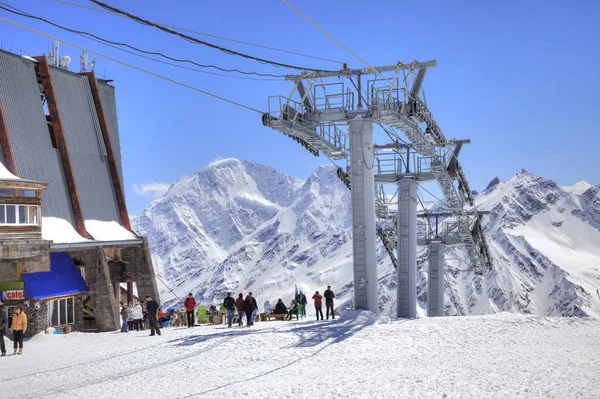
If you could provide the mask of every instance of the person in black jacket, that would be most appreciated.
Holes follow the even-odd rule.
[[[333,309],[335,295],[331,289],[331,286],[328,286],[326,291],[324,292],[324,296],[326,300],[326,318],[329,319],[329,314],[331,310],[331,313],[332,319],[335,319],[334,314],[334,307]]]
[[[255,316],[258,309],[257,303],[255,299],[255,298],[252,297],[252,292],[249,292],[244,302],[244,310],[246,314],[247,322],[247,326],[249,327],[253,325],[254,323]]]
[[[158,303],[149,295],[145,297],[146,305],[146,309],[151,332],[150,336],[154,336],[156,331],[156,334],[161,335],[157,320],[159,315],[159,307]]]
[[[6,349],[4,339],[4,335],[8,335],[6,333],[8,326],[8,320],[5,311],[4,305],[1,301],[0,304],[0,344],[1,356],[5,356],[6,354]]]
[[[302,316],[304,316],[306,315],[306,311],[307,299],[305,294],[301,291],[299,291],[299,293],[296,298],[297,304],[302,305]]]
[[[275,314],[286,314],[287,312],[287,308],[280,298],[278,301],[275,307],[274,315]]]
[[[231,294],[230,292],[227,292],[227,295],[223,303],[224,308],[225,306],[228,323],[228,328],[232,327],[233,318],[236,307],[236,303]]]

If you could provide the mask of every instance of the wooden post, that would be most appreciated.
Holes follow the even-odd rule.
[[[131,281],[127,281],[127,302],[129,303],[133,303],[133,282]]]
[[[107,159],[112,182],[119,211],[122,225],[128,230],[134,234],[135,234],[131,227],[124,194],[123,187],[121,183],[119,174],[108,127],[100,96],[97,80],[93,71],[91,72],[85,73],[88,79],[101,131],[107,154]]]
[[[59,109],[52,82],[49,65],[45,56],[32,57],[37,61],[43,89],[50,114],[52,126],[56,140],[56,144],[59,151],[60,156],[69,194],[72,209],[76,225],[77,232],[82,236],[88,238],[90,237],[86,230],[79,198],[69,154],[60,117]]]
[[[2,104],[0,100],[0,146],[1,146],[5,161],[5,164],[7,168],[13,175],[18,176],[18,172],[10,138]]]

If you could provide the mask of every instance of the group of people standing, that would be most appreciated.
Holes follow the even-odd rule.
[[[278,300],[273,313],[278,314],[287,314],[286,319],[290,320],[292,316],[300,311],[302,316],[306,316],[307,298],[305,294],[300,290],[294,299],[292,301],[289,308],[287,308],[281,299]],[[335,296],[330,286],[328,286],[324,293],[326,308],[326,318],[329,319],[330,313],[333,320],[335,319],[334,310],[334,300]],[[314,303],[317,320],[323,320],[322,303],[323,296],[317,290],[312,297]]]
[[[121,332],[127,332],[134,329],[137,331],[143,330],[145,326],[144,319],[144,310],[142,306],[139,302],[136,302],[135,305],[130,301],[129,304],[121,303],[121,308],[120,313],[122,320]]]
[[[121,332],[127,332],[134,329],[137,331],[143,330],[148,327],[150,328],[151,332],[150,336],[161,335],[158,322],[159,314],[159,304],[150,296],[146,296],[142,307],[142,302],[134,305],[131,301],[128,305],[121,302],[120,314],[122,321]],[[147,320],[148,326],[145,325]]]
[[[14,355],[23,354],[23,337],[27,329],[27,315],[22,311],[21,307],[17,306],[14,309],[10,331],[13,336]],[[6,349],[4,339],[4,335],[8,336],[9,327],[8,326],[8,319],[2,302],[0,302],[0,346],[1,356],[6,356]]]

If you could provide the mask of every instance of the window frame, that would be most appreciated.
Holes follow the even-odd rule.
[[[59,327],[63,327],[67,325],[75,324],[75,297],[73,296],[66,297],[58,298],[47,301],[48,311],[48,326],[54,328]],[[71,300],[71,312],[69,312],[69,303]],[[62,310],[61,308],[61,301],[65,301],[63,303]],[[64,319],[65,323],[61,323],[61,319]],[[57,320],[56,321],[56,325],[54,324],[53,319]],[[69,320],[73,320],[70,323]]]
[[[0,222],[0,225],[5,226],[39,226],[39,205],[19,204],[0,204],[0,212],[2,212],[4,222]],[[14,222],[8,222],[8,207],[12,207],[14,210]],[[21,215],[21,206],[24,210],[24,223],[19,222]],[[30,215],[35,215],[34,220],[36,221],[32,222],[30,221]],[[32,207],[35,211],[31,212]]]

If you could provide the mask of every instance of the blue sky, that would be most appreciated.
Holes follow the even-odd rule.
[[[581,180],[600,184],[597,138],[600,134],[600,79],[597,71],[600,64],[600,1],[423,1],[419,2],[383,1],[370,3],[335,0],[321,1],[305,0],[292,3],[372,65],[387,65],[399,61],[438,60],[438,68],[429,71],[424,84],[428,104],[447,137],[470,138],[473,142],[462,151],[460,159],[473,189],[481,190],[495,175],[506,181],[522,168],[569,186]],[[190,175],[217,158],[232,157],[259,162],[304,179],[320,164],[329,162],[324,158],[315,158],[287,137],[262,126],[260,115],[97,57],[96,76],[114,80],[116,86],[126,192],[130,214],[139,214],[154,194],[183,175]],[[105,0],[111,4],[151,20],[208,33],[347,62],[352,68],[363,65],[279,1],[226,2]],[[271,67],[196,45],[124,18],[95,12],[49,0],[3,0],[8,4],[78,30],[86,30],[106,38],[204,63],[265,73],[283,74],[294,71]],[[0,16],[127,62],[245,104],[266,111],[268,95],[289,94],[292,85],[281,81],[237,79],[189,71],[143,59],[41,23],[0,11]],[[37,55],[48,52],[48,39],[0,22],[1,48],[22,54]],[[340,65],[205,37],[199,37],[225,47],[285,63],[335,70]],[[63,45],[61,55],[71,55],[76,70],[80,51]],[[95,6],[85,0],[68,0],[86,6]]]

